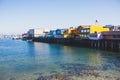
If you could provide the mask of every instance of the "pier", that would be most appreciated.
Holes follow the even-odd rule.
[[[105,39],[97,40],[81,39],[67,38],[44,38],[40,37],[42,38],[33,38],[32,41],[38,42],[51,43],[58,44],[62,44],[72,46],[82,47],[86,48],[90,48],[102,50],[111,51],[116,52],[120,52],[120,40],[109,40]]]

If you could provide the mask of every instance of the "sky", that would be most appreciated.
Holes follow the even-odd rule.
[[[54,29],[59,28],[63,28],[76,27],[80,25],[93,25],[95,24],[95,20],[98,20],[98,24],[101,25],[111,24],[114,25],[120,25],[120,0],[0,0],[0,34],[21,34],[27,32],[29,29],[34,28]]]

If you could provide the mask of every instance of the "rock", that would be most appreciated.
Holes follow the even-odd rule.
[[[107,70],[112,69],[111,65],[103,65],[102,70]]]
[[[9,80],[16,80],[16,78],[12,77],[14,78],[10,78]]]
[[[37,80],[46,80],[43,76],[39,76]]]
[[[118,80],[120,80],[120,78],[115,79]]]

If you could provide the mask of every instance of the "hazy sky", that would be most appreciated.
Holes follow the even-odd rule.
[[[29,29],[32,28],[52,28],[50,29],[57,28],[67,28],[73,26],[77,26],[86,24],[94,24],[96,19],[97,20],[98,20],[100,25],[110,24],[119,25],[120,23],[120,0],[0,0],[0,33],[8,34],[19,33],[23,33]]]

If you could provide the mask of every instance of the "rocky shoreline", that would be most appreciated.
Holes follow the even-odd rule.
[[[60,66],[62,69],[63,70],[62,73],[56,72],[58,71],[54,71],[50,72],[50,75],[45,75],[42,73],[37,74],[35,75],[39,75],[37,79],[34,80],[120,80],[120,78],[119,74],[115,73],[116,71],[114,72],[110,71],[114,69],[112,66],[108,65],[104,65],[101,67],[87,66],[83,64],[60,64]],[[118,73],[120,73],[120,70],[118,70]]]
[[[63,73],[57,72],[59,71],[54,71],[54,70],[49,73],[49,75],[44,75],[44,73],[35,73],[33,74],[39,76],[35,79],[34,80],[120,80],[120,77],[118,73],[120,73],[120,68],[118,68],[117,72],[118,72],[117,74],[115,69],[115,72],[113,72],[114,68],[110,65],[104,65],[101,67],[90,66],[82,64],[59,64],[59,65],[63,71],[61,72]],[[11,80],[16,80],[18,79],[12,78],[8,79]],[[23,79],[26,80],[28,79]],[[30,79],[32,80],[34,79]]]

